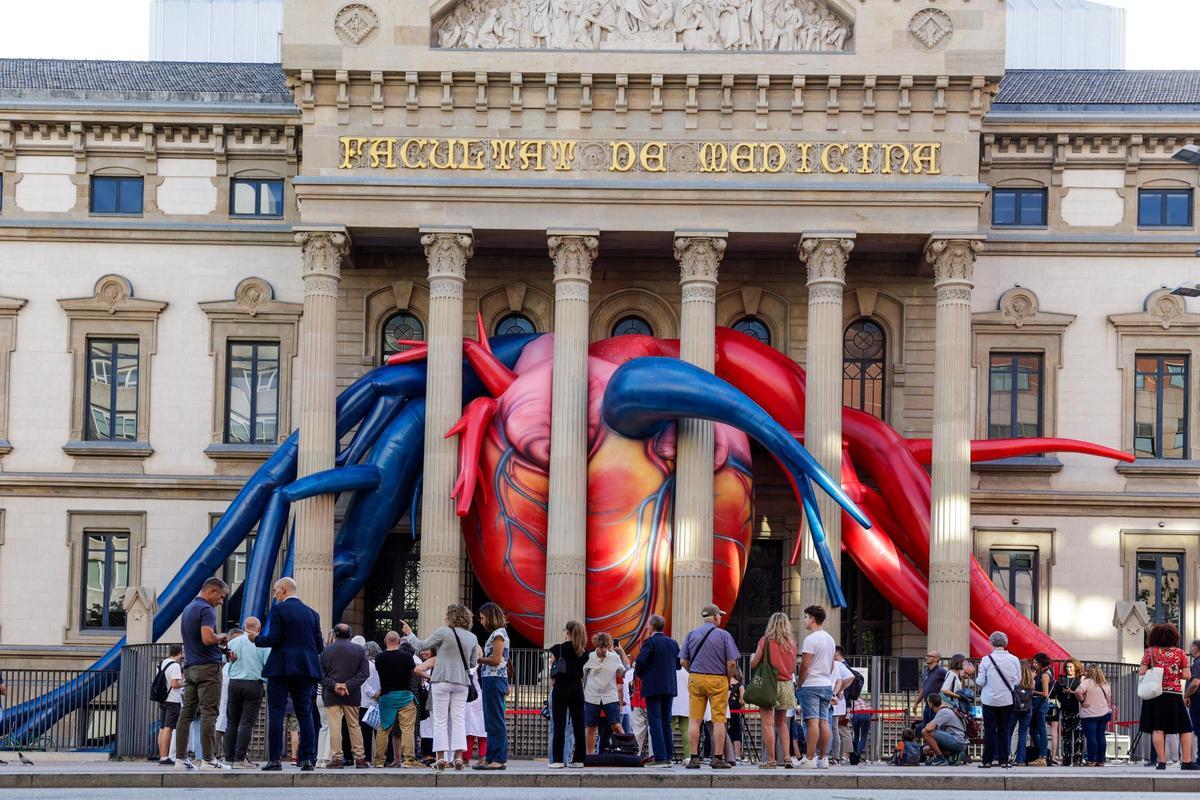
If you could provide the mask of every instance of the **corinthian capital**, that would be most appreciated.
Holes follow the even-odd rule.
[[[674,255],[680,266],[680,283],[686,284],[699,282],[717,284],[718,269],[728,242],[724,234],[694,235],[677,233],[674,242]]]
[[[590,282],[592,265],[598,253],[599,240],[597,231],[587,232],[549,232],[547,240],[549,253],[554,265],[554,282],[571,280]]]
[[[465,281],[467,261],[473,256],[474,239],[471,229],[432,230],[423,229],[420,241],[426,255],[428,266],[428,276],[431,281],[441,278],[445,278],[461,282]]]
[[[973,272],[977,254],[982,250],[982,237],[934,237],[929,240],[925,249],[925,258],[934,268],[935,286],[956,285],[973,286]]]
[[[339,280],[342,262],[348,253],[350,244],[348,236],[344,231],[310,229],[295,231],[295,241],[300,245],[303,262],[303,277],[318,276]]]
[[[841,234],[819,235],[803,235],[798,249],[800,260],[805,263],[807,270],[807,285],[812,286],[823,284],[844,284],[848,259],[855,242],[853,235]]]

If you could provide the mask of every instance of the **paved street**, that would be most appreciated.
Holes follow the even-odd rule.
[[[922,800],[962,800],[962,791],[912,790],[860,790],[780,789],[754,791],[755,800],[854,800],[870,798],[877,800],[907,800],[918,797]],[[38,790],[9,790],[0,793],[5,800],[24,798],[37,800],[160,800],[163,791],[152,789],[80,789],[74,790],[42,789]],[[307,788],[302,795],[307,800],[387,800],[412,793],[413,789],[399,783],[395,788]],[[637,798],[662,798],[684,800],[735,800],[741,793],[732,793],[727,789],[692,790],[688,789],[637,789]],[[529,789],[488,788],[486,800],[520,800],[561,797],[564,790],[553,788]],[[421,796],[430,800],[481,800],[480,788],[421,788]],[[296,800],[296,791],[292,789],[238,789],[239,800]],[[972,791],[972,800],[1030,800],[1044,798],[1047,792]],[[588,789],[587,800],[629,800],[629,791],[617,789]],[[212,796],[213,789],[171,789],[172,798]],[[1095,794],[1084,792],[1054,792],[1055,800],[1095,800]],[[1142,792],[1104,794],[1104,800],[1139,800],[1145,796]]]

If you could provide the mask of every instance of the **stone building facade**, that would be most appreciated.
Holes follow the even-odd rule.
[[[0,151],[4,175],[0,257],[0,438],[9,443],[0,465],[0,660],[81,661],[120,632],[87,624],[86,587],[127,558],[126,584],[160,589],[276,439],[299,426],[302,474],[332,466],[337,445],[331,412],[334,395],[410,338],[429,340],[429,409],[419,542],[401,522],[346,617],[375,635],[407,617],[427,629],[451,600],[480,601],[450,497],[458,451],[442,434],[460,415],[461,341],[479,313],[489,332],[556,332],[547,560],[548,628],[582,614],[584,548],[579,490],[587,454],[579,445],[581,356],[588,343],[633,330],[681,340],[681,357],[711,370],[714,325],[754,334],[808,368],[807,445],[836,474],[842,402],[880,416],[905,437],[934,440],[929,640],[884,601],[846,557],[840,566],[851,604],[839,622],[848,651],[907,654],[966,649],[967,559],[973,553],[1010,600],[1081,658],[1126,658],[1112,624],[1117,602],[1141,599],[1192,635],[1200,630],[1200,467],[1196,467],[1200,307],[1171,289],[1195,279],[1194,167],[1171,157],[1196,136],[1200,97],[1190,74],[1004,71],[1004,2],[751,2],[746,22],[717,2],[507,3],[319,0],[284,4],[283,66],[238,77],[219,64],[161,77],[161,96],[109,75],[109,95],[63,96],[69,79],[10,62],[25,88],[0,90]],[[756,452],[755,538],[748,579],[731,622],[746,641],[774,608],[797,612],[823,593],[811,552],[789,565],[803,516],[769,457]],[[680,426],[673,613],[683,626],[711,596],[711,427]],[[133,435],[116,444],[87,436],[92,343],[137,341],[138,381],[112,405],[137,411]],[[328,615],[332,596],[330,554],[341,509],[319,498],[296,506],[296,573],[306,597]],[[1128,466],[1072,454],[970,465],[967,440],[1038,434],[1085,439],[1139,455]],[[275,408],[274,428],[251,408],[247,435],[230,437],[231,360],[244,378],[275,374],[276,392],[242,391]],[[96,175],[143,179],[141,216],[92,214]],[[236,179],[280,196],[271,216],[232,214]],[[822,505],[836,547],[838,516]]]

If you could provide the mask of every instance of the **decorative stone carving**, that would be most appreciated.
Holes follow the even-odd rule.
[[[352,3],[341,8],[335,16],[334,29],[341,41],[347,45],[356,47],[362,45],[379,27],[378,17],[370,7],[361,3]]]
[[[420,241],[426,255],[430,281],[442,278],[455,280],[461,283],[465,280],[466,263],[473,255],[473,236],[467,233],[457,232],[435,232],[422,235]]]
[[[800,259],[806,264],[808,276],[808,285],[812,287],[818,284],[833,283],[844,285],[846,268],[849,255],[854,246],[854,240],[850,238],[828,237],[802,238],[799,248]]]
[[[592,235],[550,235],[547,240],[550,256],[554,265],[554,282],[567,281],[590,281],[592,265],[598,253],[599,237]]]
[[[1143,302],[1143,312],[1128,314],[1110,315],[1109,320],[1120,330],[1150,332],[1160,329],[1164,331],[1173,329],[1181,331],[1200,327],[1200,314],[1187,312],[1184,297],[1172,294],[1170,289],[1164,287],[1151,292]]]
[[[150,644],[154,642],[153,629],[153,619],[157,609],[156,590],[142,586],[127,588],[122,604],[126,614],[126,644]]]
[[[953,36],[954,28],[952,19],[949,14],[939,8],[925,8],[915,13],[909,22],[908,31],[913,41],[928,50],[935,50],[947,45]]]
[[[976,256],[982,250],[982,241],[978,239],[959,238],[931,239],[925,250],[925,259],[934,266],[935,284],[940,288],[946,285],[964,285],[970,288],[973,284],[973,272]]]
[[[434,26],[434,47],[445,48],[490,49],[639,50],[845,52],[851,48],[854,26],[823,0],[464,0]]]
[[[696,282],[716,284],[719,266],[727,245],[726,238],[719,236],[699,236],[695,237],[677,236],[674,241],[674,255],[680,266],[680,282],[685,285]]]
[[[340,279],[341,263],[349,251],[349,240],[345,233],[333,231],[306,230],[295,233],[295,239],[301,248],[303,263],[302,275],[307,287],[312,276],[329,276],[336,280]]]
[[[976,313],[972,316],[973,331],[993,333],[1011,332],[1013,328],[1022,329],[1024,333],[1052,332],[1060,335],[1075,319],[1074,315],[1042,311],[1037,295],[1031,290],[1024,287],[1016,286],[1005,291],[999,299],[996,310]]]

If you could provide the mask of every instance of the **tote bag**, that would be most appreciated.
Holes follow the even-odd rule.
[[[764,651],[761,661],[753,671],[751,678],[744,690],[744,701],[762,708],[774,708],[778,699],[778,690],[777,673],[770,661],[769,643],[764,643]]]
[[[1149,700],[1159,697],[1163,692],[1163,681],[1164,671],[1162,667],[1155,666],[1153,653],[1150,653],[1150,666],[1145,674],[1139,679],[1137,692],[1140,699]]]

